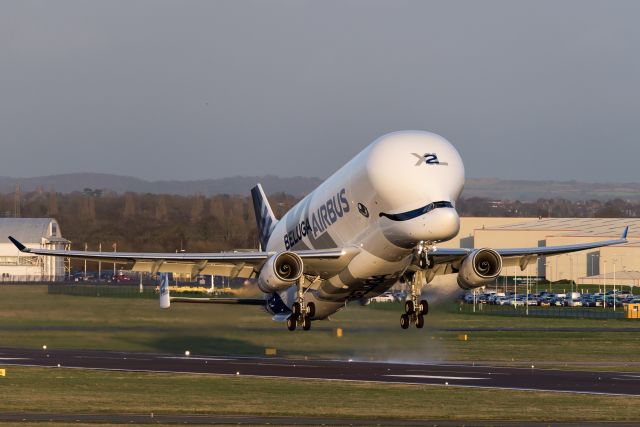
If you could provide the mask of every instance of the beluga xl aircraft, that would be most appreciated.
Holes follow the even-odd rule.
[[[454,146],[441,136],[426,131],[400,131],[382,136],[363,150],[297,204],[280,219],[275,217],[260,183],[251,190],[262,250],[247,252],[197,253],[112,253],[28,248],[10,236],[11,241],[24,253],[128,264],[134,272],[204,274],[257,279],[258,288],[264,293],[264,299],[204,298],[179,298],[169,296],[167,273],[161,276],[160,307],[168,308],[171,302],[233,303],[263,306],[277,320],[286,321],[289,331],[300,327],[309,331],[312,321],[325,319],[352,301],[365,301],[386,291],[400,279],[410,284],[411,294],[400,317],[400,325],[404,330],[414,323],[417,328],[423,327],[429,304],[421,296],[421,289],[437,275],[456,274],[458,287],[467,290],[488,285],[496,279],[504,266],[519,266],[522,270],[539,256],[549,256],[626,243],[627,226],[619,239],[565,246],[497,249],[438,248],[437,244],[454,238],[459,232],[460,221],[455,205],[463,189],[465,174],[462,159]]]

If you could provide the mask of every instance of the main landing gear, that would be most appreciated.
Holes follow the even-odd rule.
[[[411,278],[411,293],[410,298],[405,302],[404,309],[405,313],[400,316],[400,325],[402,329],[406,329],[413,323],[416,327],[420,329],[424,327],[424,318],[428,313],[428,303],[425,299],[420,300],[422,285],[424,282],[424,270],[416,270]]]
[[[303,330],[308,331],[311,327],[311,320],[315,315],[315,305],[313,302],[305,303],[304,298],[305,291],[303,289],[304,278],[301,278],[297,285],[297,294],[296,301],[292,307],[292,314],[287,320],[287,327],[289,331],[293,331],[298,327],[302,327]]]
[[[418,304],[416,305],[413,299],[411,300],[407,300],[404,307],[405,313],[401,315],[400,320],[400,325],[402,329],[407,329],[412,322],[416,327],[420,329],[424,327],[424,317],[428,312],[428,304],[427,300],[420,300]]]

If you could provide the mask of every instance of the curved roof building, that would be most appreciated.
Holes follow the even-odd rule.
[[[62,280],[65,276],[65,259],[26,254],[22,253],[8,240],[7,236],[13,236],[19,240],[28,247],[36,248],[63,249],[67,248],[70,242],[62,237],[58,222],[51,218],[0,218],[0,281],[5,282],[42,281],[49,281]]]

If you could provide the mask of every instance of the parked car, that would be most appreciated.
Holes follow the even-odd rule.
[[[550,301],[550,305],[553,306],[563,306],[563,298],[554,298]]]
[[[579,307],[583,306],[583,304],[581,300],[579,299],[567,299],[564,301],[564,305],[568,307]]]
[[[497,299],[495,304],[498,305],[509,305],[511,299],[508,297],[504,296]]]
[[[548,307],[551,305],[551,300],[552,299],[544,297],[546,298],[541,298],[539,301],[539,306]]]
[[[394,297],[391,293],[387,292],[377,296],[370,299],[371,302],[381,303],[382,302],[395,302],[395,298]]]
[[[513,298],[509,301],[509,305],[511,305],[515,307],[520,306],[524,306],[525,304],[525,303],[524,299],[520,298]]]
[[[115,283],[135,283],[135,280],[131,277],[121,274],[120,274],[113,276],[113,277],[112,281]]]

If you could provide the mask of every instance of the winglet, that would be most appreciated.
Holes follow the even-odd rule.
[[[629,229],[629,226],[626,226],[623,231],[622,236],[621,234],[621,239],[625,239],[626,241],[628,232]]]
[[[11,236],[8,236],[9,240],[22,252],[29,252],[29,250],[27,247]]]

